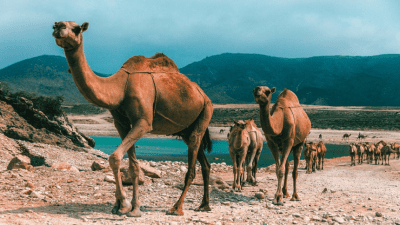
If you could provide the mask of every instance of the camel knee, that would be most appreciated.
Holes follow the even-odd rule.
[[[121,157],[119,157],[115,152],[111,154],[109,158],[109,162],[110,166],[113,170],[119,168],[121,163]]]

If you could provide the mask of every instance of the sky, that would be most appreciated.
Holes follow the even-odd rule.
[[[151,56],[158,52],[162,52],[172,59],[180,68],[209,56],[225,53],[250,53],[289,58],[297,58],[338,55],[355,56],[369,56],[383,54],[400,54],[400,1],[394,0],[359,1],[355,0],[184,0],[148,0],[144,1],[124,0],[70,0],[66,1],[46,0],[37,1],[27,0],[0,1],[0,69],[22,60],[46,54],[64,56],[64,51],[56,45],[51,31],[55,21],[74,21],[80,24],[88,22],[90,27],[83,35],[84,50],[89,64],[94,71],[109,74],[115,73],[128,58],[135,55]]]

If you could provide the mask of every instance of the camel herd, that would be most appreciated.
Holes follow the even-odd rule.
[[[320,141],[316,144],[312,142],[306,144],[305,147],[304,151],[304,155],[306,162],[306,173],[309,174],[316,171],[315,169],[322,170],[323,170],[324,158],[327,150],[326,147],[322,141]]]
[[[383,141],[379,141],[377,144],[371,143],[356,143],[358,144],[353,143],[349,145],[349,153],[351,157],[351,166],[356,166],[356,156],[358,156],[358,164],[363,164],[363,161],[367,161],[368,164],[372,164],[374,159],[375,165],[379,164],[379,160],[381,160],[381,166],[385,160],[385,165],[389,165],[390,156],[392,153],[397,154],[397,159],[399,159],[400,152],[400,145],[396,143],[391,144],[387,144]],[[387,163],[386,161],[387,158]]]
[[[209,187],[210,165],[205,155],[206,150],[211,151],[211,141],[208,126],[213,113],[213,107],[211,101],[199,86],[180,73],[178,68],[174,62],[162,53],[157,53],[153,57],[135,56],[128,59],[116,73],[108,77],[99,77],[91,69],[87,62],[83,49],[83,34],[89,27],[88,22],[80,25],[72,21],[62,21],[54,23],[53,34],[57,45],[64,49],[70,72],[79,91],[92,104],[109,110],[113,116],[115,126],[121,138],[122,142],[110,156],[109,160],[115,179],[116,187],[115,196],[116,200],[111,213],[136,217],[141,216],[139,196],[139,163],[136,157],[135,144],[145,133],[172,135],[181,136],[188,148],[188,170],[185,177],[182,193],[178,200],[166,213],[172,215],[183,215],[183,205],[185,197],[196,173],[196,160],[200,162],[204,186],[204,193],[200,206],[195,210],[200,211],[211,211],[209,204]],[[296,184],[301,153],[307,137],[311,129],[311,123],[307,115],[301,106],[297,97],[292,91],[284,89],[276,99],[275,103],[271,108],[271,98],[276,89],[263,86],[255,87],[252,94],[260,109],[260,123],[268,146],[274,158],[276,166],[276,174],[278,182],[273,204],[282,205],[282,198],[290,196],[287,189],[289,166],[288,156],[291,152],[294,158],[293,175],[293,188],[292,201],[299,201]],[[247,166],[247,181],[251,183],[256,182],[257,165],[263,144],[263,137],[253,120],[236,121],[229,137],[229,150],[234,166],[234,179],[233,188],[241,191],[244,178],[245,161]],[[325,145],[321,141],[317,144],[306,143],[307,156],[312,162],[308,164],[307,170],[323,169],[324,156],[326,151]],[[128,152],[129,164],[129,172],[133,185],[133,194],[130,202],[123,188],[120,169],[122,158]],[[380,156],[386,155],[385,150],[390,147],[382,143],[375,148],[380,150]],[[351,154],[356,153],[358,148],[351,147]]]

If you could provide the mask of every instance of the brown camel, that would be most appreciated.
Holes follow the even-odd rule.
[[[394,144],[391,144],[391,147],[394,153],[395,153],[394,155],[395,157],[393,158],[396,158],[395,154],[396,155],[397,153],[397,159],[399,159],[400,155],[400,145],[396,143],[392,143]]]
[[[358,164],[362,164],[363,162],[364,147],[363,144],[356,144],[357,150],[358,160]]]
[[[382,147],[386,145],[387,144],[383,141],[378,142],[375,146],[376,146],[374,153],[375,165],[379,164],[379,161],[377,160],[381,160],[382,162],[382,158],[381,151]]]
[[[316,145],[312,142],[305,144],[305,146],[304,155],[306,163],[306,167],[307,171],[305,172],[308,174],[312,174],[310,173],[315,172],[317,157],[317,145]]]
[[[317,169],[319,170],[323,170],[324,158],[325,155],[327,150],[326,147],[322,141],[321,141],[317,144],[317,148],[318,164]]]
[[[352,135],[350,134],[345,133],[342,138],[344,140],[349,140],[349,137]]]
[[[271,89],[265,86],[258,86],[253,91],[253,95],[260,108],[260,122],[269,148],[274,157],[276,165],[276,173],[278,180],[277,191],[273,203],[278,205],[282,205],[282,197],[289,197],[287,190],[287,178],[289,170],[289,165],[288,156],[291,151],[294,157],[293,180],[293,194],[291,200],[300,200],[297,193],[296,186],[296,182],[298,174],[298,166],[303,146],[307,136],[311,129],[311,123],[307,115],[301,107],[297,97],[292,91],[285,89],[278,96],[275,104],[270,108],[272,94],[275,92],[275,88]],[[282,180],[284,176],[284,183],[282,189]],[[280,154],[282,155],[280,160]]]
[[[233,190],[242,191],[242,185],[244,182],[244,173],[243,168],[247,153],[251,142],[249,134],[246,128],[247,124],[242,120],[238,121],[234,121],[235,124],[231,131],[228,141],[229,145],[229,153],[231,157],[233,164],[233,168],[234,180],[232,186]]]
[[[374,144],[372,143],[370,144],[366,144],[365,152],[367,152],[367,162],[368,164],[372,164],[374,152],[375,152],[375,148],[376,148]]]
[[[355,143],[354,145],[353,143],[349,145],[349,152],[351,159],[351,166],[354,166],[352,165],[356,166],[355,160],[355,156],[357,151],[357,146],[356,148]]]
[[[249,119],[244,122],[247,124],[246,128],[249,134],[250,138],[250,144],[247,155],[246,159],[247,169],[247,177],[246,181],[254,185],[256,184],[256,180],[257,166],[259,159],[263,146],[263,137],[261,132],[258,128],[254,121],[254,119]]]
[[[88,23],[83,23],[81,26],[72,21],[55,22],[53,36],[58,46],[63,47],[71,73],[80,92],[88,101],[98,106],[109,109],[114,119],[115,126],[123,141],[114,152],[110,155],[109,162],[114,174],[116,183],[116,203],[112,210],[113,214],[132,216],[141,216],[138,187],[139,172],[140,168],[136,156],[134,144],[146,133],[161,134],[174,134],[181,135],[183,140],[188,146],[188,172],[186,173],[184,189],[178,201],[166,214],[183,215],[182,205],[187,191],[195,176],[195,163],[197,158],[201,164],[204,183],[204,194],[201,204],[197,210],[204,211],[210,211],[209,202],[209,179],[210,165],[206,158],[204,151],[206,149],[211,150],[211,142],[207,128],[212,116],[213,108],[210,100],[198,86],[180,73],[174,62],[163,54],[157,54],[150,58],[142,56],[134,56],[124,63],[121,69],[111,76],[106,78],[96,76],[90,68],[85,58],[82,41],[82,33],[88,29]],[[133,197],[130,204],[123,188],[121,179],[120,166],[122,158],[127,151],[129,159],[129,170],[133,183]]]

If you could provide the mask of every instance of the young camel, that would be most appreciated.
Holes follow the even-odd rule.
[[[349,145],[349,152],[351,159],[351,166],[356,166],[355,160],[355,156],[357,151],[357,146],[356,148],[355,143],[354,145],[353,143]]]
[[[400,145],[396,143],[392,143],[394,144],[391,144],[391,147],[394,153],[395,153],[394,155],[395,157],[393,158],[396,158],[395,154],[396,155],[397,153],[397,159],[399,159],[400,155]]]
[[[386,143],[382,141],[378,142],[375,146],[376,146],[375,149],[374,153],[375,165],[379,164],[378,160],[382,160],[381,151],[382,148],[385,144],[386,146]]]
[[[383,160],[385,161],[385,165],[390,165],[390,154],[394,152],[393,151],[391,147],[389,146],[391,145],[387,145],[383,146],[381,150],[382,160],[382,166],[383,164]],[[386,162],[386,156],[388,160],[387,164]]]
[[[325,155],[327,150],[326,147],[322,141],[321,141],[317,144],[317,148],[318,164],[317,169],[319,170],[323,170],[324,158]]]
[[[258,86],[253,91],[253,95],[260,108],[260,122],[269,148],[274,158],[276,165],[276,173],[278,180],[277,190],[272,204],[282,205],[282,197],[289,197],[287,190],[287,178],[289,170],[289,165],[288,156],[291,151],[294,157],[293,180],[293,194],[291,200],[296,201],[300,200],[297,193],[296,184],[298,173],[298,166],[303,146],[308,135],[311,129],[311,123],[307,115],[301,107],[297,97],[294,93],[289,90],[285,89],[280,93],[274,105],[270,108],[272,95],[275,91],[275,87],[271,89],[265,86]],[[282,189],[282,181],[284,177],[284,183]],[[280,160],[280,154],[282,155]]]
[[[233,190],[242,191],[242,185],[244,181],[244,173],[243,168],[247,153],[251,142],[249,134],[246,128],[247,124],[244,121],[240,120],[238,122],[234,121],[235,124],[230,133],[228,141],[229,145],[229,153],[231,157],[233,164],[233,168],[234,180],[232,186]]]
[[[261,132],[255,123],[253,118],[245,121],[246,125],[247,125],[246,128],[249,134],[250,138],[250,144],[247,155],[246,159],[247,169],[247,177],[246,181],[254,185],[256,184],[256,180],[257,166],[259,159],[263,146],[263,137]]]
[[[372,142],[371,144],[366,144],[366,146],[365,150],[367,153],[367,162],[368,164],[372,164],[373,160],[373,157],[375,150],[376,147],[375,146]]]
[[[364,146],[361,144],[357,144],[356,147],[357,147],[358,163],[358,164],[362,164],[363,162]]]
[[[315,172],[317,157],[317,145],[316,145],[312,142],[308,143],[306,143],[304,153],[304,155],[306,163],[306,170],[307,168],[306,174],[310,174],[313,172]]]
[[[85,58],[82,41],[82,33],[88,29],[88,23],[83,23],[81,26],[72,21],[55,22],[53,34],[57,45],[63,48],[72,75],[79,91],[87,100],[97,106],[109,109],[114,119],[114,123],[123,141],[114,152],[110,155],[109,162],[115,177],[116,185],[116,202],[112,210],[113,214],[141,217],[138,187],[139,172],[140,168],[135,151],[135,144],[145,133],[162,134],[174,134],[181,135],[184,141],[188,146],[188,170],[186,174],[184,187],[180,198],[166,214],[183,215],[182,205],[190,185],[195,177],[195,163],[197,158],[201,165],[204,184],[204,193],[202,201],[197,210],[204,211],[210,211],[209,202],[209,181],[210,165],[203,150],[211,150],[211,142],[208,129],[208,125],[213,113],[213,108],[210,100],[197,84],[190,81],[187,77],[180,73],[174,62],[163,54],[157,54],[150,58],[142,56],[134,56],[124,63],[121,69],[111,76],[106,78],[96,76],[89,66]],[[130,203],[122,186],[120,167],[121,161],[125,153],[128,153],[129,161],[129,170],[133,183],[133,197]]]

